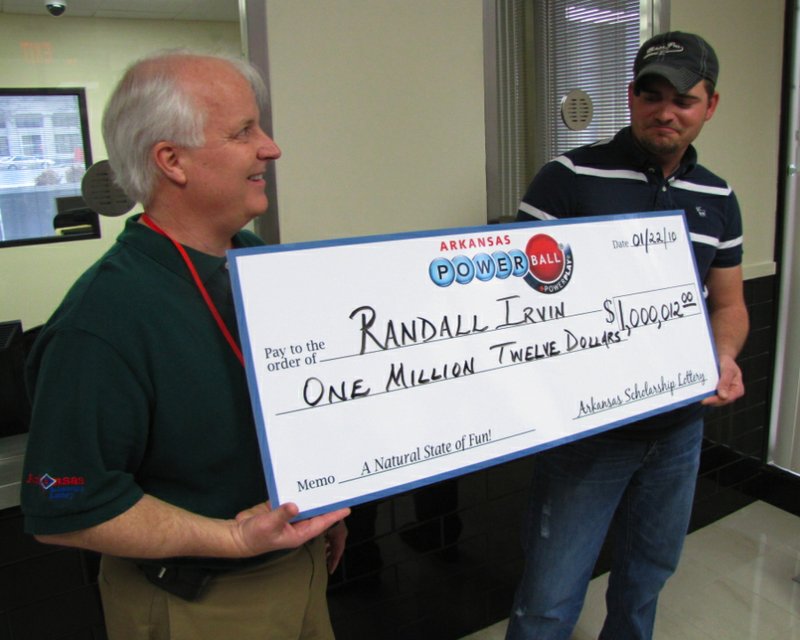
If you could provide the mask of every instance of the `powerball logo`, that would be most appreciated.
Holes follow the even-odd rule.
[[[555,293],[567,286],[573,274],[573,255],[570,247],[560,243],[548,234],[536,234],[529,239],[524,252],[518,249],[498,250],[491,253],[481,252],[470,256],[461,254],[451,258],[438,257],[431,261],[428,269],[431,280],[439,287],[447,287],[455,283],[463,285],[476,281],[486,282],[496,278],[520,277],[535,290],[547,294]],[[453,246],[463,247],[464,241],[441,242],[442,252]]]

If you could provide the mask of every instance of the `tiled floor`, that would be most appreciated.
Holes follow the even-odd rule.
[[[660,598],[654,638],[658,640],[800,640],[800,584],[792,579],[800,574],[800,518],[763,502],[756,502],[688,536],[679,569],[666,586]],[[591,582],[585,606],[572,640],[590,640],[597,637],[605,612],[603,596],[608,576],[603,574]],[[502,622],[469,636],[463,640],[502,640],[507,623]]]

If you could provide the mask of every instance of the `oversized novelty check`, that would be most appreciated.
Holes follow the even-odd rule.
[[[241,338],[267,482],[273,503],[296,502],[303,517],[382,497],[564,443],[696,401],[713,393],[719,377],[707,314],[683,215],[678,211],[492,226],[236,250],[229,254]]]

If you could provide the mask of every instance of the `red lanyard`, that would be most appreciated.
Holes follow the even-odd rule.
[[[176,241],[162,229],[145,213],[141,217],[141,221],[158,233],[170,240],[176,248],[183,259],[191,274],[194,281],[213,317],[225,338],[236,356],[242,365],[244,365],[244,359],[241,351],[217,309],[207,290],[201,280],[191,260],[183,246]]]

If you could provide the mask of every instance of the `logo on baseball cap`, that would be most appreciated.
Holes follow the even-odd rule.
[[[656,35],[641,46],[634,61],[634,87],[638,88],[640,80],[646,75],[660,75],[671,83],[679,93],[686,93],[701,80],[707,80],[716,85],[719,69],[718,59],[712,47],[699,35],[675,31]]]

